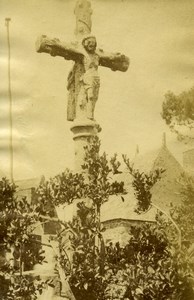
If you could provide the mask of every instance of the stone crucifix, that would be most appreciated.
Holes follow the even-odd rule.
[[[91,25],[92,27],[91,17],[92,11],[90,2],[87,0],[78,0],[75,7],[76,25],[75,33],[76,37],[76,43],[63,43],[58,39],[50,39],[44,35],[37,40],[36,49],[39,53],[43,52],[51,54],[53,56],[60,56],[68,60],[72,60],[75,62],[73,67],[69,74],[67,88],[69,92],[67,110],[67,121],[94,120],[94,112],[96,103],[98,98],[100,83],[100,78],[98,74],[98,66],[102,66],[107,67],[114,71],[118,70],[123,72],[127,71],[129,64],[129,58],[119,53],[106,53],[101,49],[97,49],[97,44],[96,37],[91,35]]]

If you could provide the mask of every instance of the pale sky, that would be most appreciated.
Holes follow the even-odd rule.
[[[103,150],[109,154],[118,153],[125,153],[133,159],[137,143],[142,154],[160,147],[163,131],[167,133],[167,145],[171,152],[181,161],[181,152],[189,147],[176,141],[176,136],[171,133],[160,116],[162,103],[165,93],[170,90],[177,94],[194,86],[194,1],[184,0],[138,0],[92,0],[93,14],[93,27],[92,32],[96,35],[99,48],[113,52],[120,52],[130,57],[131,63],[129,69],[126,73],[116,72],[100,67],[99,72],[101,79],[100,93],[95,112],[95,118],[103,129],[100,135]],[[67,167],[73,168],[74,152],[74,147],[70,130],[71,122],[66,121],[66,106],[67,102],[66,79],[73,62],[66,61],[62,58],[54,57],[44,53],[40,54],[35,52],[35,42],[38,36],[45,34],[51,38],[56,37],[63,41],[69,42],[74,40],[75,18],[73,12],[75,0],[0,0],[0,53],[1,73],[0,78],[1,88],[0,111],[1,115],[0,124],[0,171],[9,177],[9,157],[8,146],[9,126],[8,117],[7,48],[5,18],[10,16],[11,62],[11,70],[13,101],[14,149],[14,179],[21,179],[39,176],[43,174],[47,177],[56,175]]]

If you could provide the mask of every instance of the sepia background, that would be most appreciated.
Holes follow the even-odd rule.
[[[125,153],[133,159],[138,144],[141,154],[160,147],[162,140],[162,133],[166,131],[168,148],[180,162],[182,158],[182,151],[188,149],[188,145],[177,141],[175,135],[171,133],[160,116],[162,103],[165,94],[169,89],[176,94],[193,87],[194,67],[194,17],[194,1],[190,0],[147,1],[127,0],[92,0],[92,7],[94,12],[92,18],[93,22],[92,33],[97,36],[98,47],[108,51],[123,53],[130,57],[131,62],[129,70],[125,73],[112,71],[104,68],[99,68],[101,83],[100,93],[95,112],[95,118],[103,128],[100,137],[102,144],[102,149],[109,153]],[[9,108],[7,66],[7,42],[5,22],[5,17],[10,17],[11,61],[11,79],[13,102],[14,171],[14,179],[23,179],[44,175],[48,177],[56,174],[68,167],[73,168],[74,150],[72,135],[69,129],[71,125],[66,119],[67,92],[66,87],[68,73],[73,63],[62,58],[36,53],[35,42],[38,36],[45,34],[51,38],[56,37],[63,41],[69,42],[74,40],[75,17],[73,13],[75,1],[71,0],[0,0],[0,61],[1,65],[0,84],[0,176],[5,175],[9,177]]]

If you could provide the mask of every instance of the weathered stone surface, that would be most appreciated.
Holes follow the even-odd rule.
[[[98,67],[101,66],[107,67],[114,71],[119,71],[126,72],[129,66],[129,58],[122,54],[118,53],[106,53],[101,49],[97,49],[96,37],[90,35],[92,26],[91,17],[92,12],[90,2],[87,0],[78,0],[75,8],[76,24],[76,28],[75,32],[76,36],[76,43],[63,43],[58,39],[50,39],[45,35],[40,37],[36,43],[36,50],[40,53],[47,53],[53,56],[60,56],[67,60],[71,60],[75,62],[73,67],[68,76],[67,88],[69,92],[67,110],[67,120],[74,121],[73,125],[71,129],[74,135],[75,147],[75,159],[76,167],[75,169],[77,172],[82,171],[81,166],[83,166],[85,154],[84,147],[88,145],[88,137],[95,136],[99,131],[99,126],[94,119],[94,112],[96,103],[98,99],[100,84],[100,78],[98,74]],[[75,299],[72,293],[64,272],[59,265],[59,274],[62,285],[62,294],[72,300]],[[67,240],[64,240],[64,248],[70,259],[71,253],[71,249]],[[53,290],[48,292],[52,295]]]
[[[79,172],[83,172],[82,166],[84,163],[85,153],[85,149],[84,149],[88,144],[88,138],[97,135],[100,129],[99,125],[94,121],[90,120],[81,120],[73,123],[73,126],[71,126],[71,130],[75,136],[73,138],[75,142],[74,148],[75,146],[75,171],[79,173]]]
[[[40,53],[42,53],[42,52],[51,54],[53,56],[59,56],[63,57],[68,60],[70,60],[82,62],[84,54],[81,49],[81,46],[77,43],[63,43],[58,39],[53,39],[49,38],[45,35],[41,35],[37,40],[36,45],[36,51]],[[99,65],[102,66],[107,67],[114,71],[120,71],[124,72],[128,70],[129,64],[130,61],[128,57],[118,52],[116,53],[112,53],[106,52],[101,49],[96,49],[96,53],[99,57]]]
[[[37,40],[36,47],[37,52],[41,53],[42,52],[48,53],[53,56],[60,56],[66,59],[75,61],[75,64],[69,74],[67,88],[69,92],[67,110],[67,120],[71,121],[82,116],[89,119],[94,119],[94,113],[95,105],[98,99],[100,84],[100,78],[98,74],[98,65],[107,67],[114,71],[118,70],[124,72],[129,68],[129,59],[125,55],[118,53],[106,53],[100,49],[96,49],[97,44],[95,36],[85,36],[82,40],[82,44],[77,43],[73,44],[62,43],[57,39],[50,39],[46,36],[43,35]]]
[[[92,12],[91,5],[90,1],[86,0],[78,0],[75,7],[74,13],[76,17],[76,25],[75,34],[78,38],[83,35],[85,34],[89,34],[91,32],[92,22],[91,18]]]
[[[51,39],[44,35],[38,38],[36,45],[36,51],[40,53],[47,53],[53,56],[59,56],[75,62],[73,67],[68,76],[67,83],[68,96],[67,111],[67,120],[76,123],[71,129],[74,133],[76,162],[76,166],[79,166],[76,171],[80,170],[84,160],[84,154],[83,147],[86,146],[88,137],[97,134],[96,127],[96,123],[94,117],[95,106],[98,99],[100,84],[100,78],[98,74],[98,67],[103,66],[109,68],[114,71],[119,71],[126,72],[129,66],[129,58],[121,53],[106,53],[101,49],[97,49],[97,42],[95,36],[91,35],[92,22],[91,19],[92,11],[90,1],[86,0],[78,0],[74,11],[76,18],[76,27],[75,31],[76,39],[76,43],[69,43],[61,42],[58,38]],[[92,126],[84,125],[86,121],[93,121]],[[77,122],[82,123],[79,127]]]

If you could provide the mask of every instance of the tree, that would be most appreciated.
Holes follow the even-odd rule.
[[[147,211],[152,205],[152,195],[151,190],[152,188],[156,183],[158,181],[161,179],[161,175],[166,171],[162,169],[157,169],[147,174],[145,172],[141,172],[137,169],[134,169],[133,165],[130,161],[126,156],[127,155],[123,155],[123,159],[127,167],[129,172],[131,175],[133,179],[132,181],[132,185],[134,189],[134,193],[137,200],[137,207],[136,212],[140,214],[141,213]]]
[[[76,199],[80,199],[77,205],[77,214],[72,221],[65,225],[63,230],[59,232],[60,250],[59,258],[61,265],[67,276],[68,280],[76,299],[104,300],[115,299],[146,300],[153,299],[157,300],[162,299],[190,299],[183,296],[187,293],[192,293],[192,288],[189,279],[189,266],[181,253],[177,247],[177,252],[170,242],[165,232],[167,224],[159,222],[153,226],[147,225],[142,228],[134,228],[131,233],[132,237],[126,247],[121,248],[119,244],[106,246],[103,240],[103,231],[106,229],[102,227],[100,220],[101,205],[108,200],[110,194],[116,193],[122,195],[125,191],[123,183],[114,181],[113,174],[121,172],[118,169],[121,164],[116,161],[116,156],[109,161],[106,154],[99,155],[100,143],[96,137],[86,149],[86,156],[83,168],[86,172],[87,176],[75,174],[67,171],[42,185],[39,189],[40,203],[42,199],[51,201],[53,206],[60,204],[67,204],[71,203]],[[151,198],[151,189],[156,182],[160,179],[163,170],[156,170],[150,174],[146,174],[134,169],[125,155],[124,160],[133,178],[132,183],[137,200],[137,211],[140,213],[146,211],[152,205]],[[69,263],[63,248],[63,235],[69,228],[73,234],[70,239],[72,247],[72,261]],[[89,201],[83,201],[84,198]]]
[[[40,263],[44,260],[41,250],[35,253],[34,248],[30,247],[33,235],[33,231],[38,222],[55,222],[56,226],[58,247],[56,252],[57,256],[57,268],[63,285],[68,289],[70,299],[107,300],[117,299],[134,300],[168,299],[173,300],[177,299],[188,300],[193,291],[190,282],[190,265],[184,258],[182,252],[176,250],[170,242],[166,233],[166,224],[159,222],[152,226],[148,224],[141,228],[132,228],[130,241],[122,248],[118,243],[108,246],[104,244],[103,235],[104,229],[100,219],[102,204],[108,200],[110,195],[115,194],[122,196],[125,192],[124,183],[115,181],[113,176],[121,171],[117,169],[121,166],[114,155],[109,161],[105,153],[100,155],[100,142],[96,136],[86,148],[85,163],[82,167],[86,174],[75,174],[67,170],[61,174],[56,176],[48,181],[41,182],[37,192],[37,203],[29,204],[24,198],[20,201],[15,198],[15,186],[3,179],[0,186],[1,229],[3,233],[2,240],[6,251],[12,250],[13,256],[19,260],[19,268],[6,263],[1,268],[1,283],[5,288],[1,299],[21,299],[32,300],[37,298],[37,292],[41,292],[45,283],[31,279],[23,275],[23,264],[26,260]],[[123,158],[133,178],[133,185],[138,204],[137,209],[139,213],[148,210],[151,204],[151,188],[161,176],[162,170],[157,170],[149,174],[142,173],[133,168],[126,157]],[[59,221],[55,210],[56,206],[72,204],[76,199],[77,205],[77,214],[71,222]],[[66,252],[65,244],[67,239],[67,232],[71,232],[69,239],[72,250],[70,254]],[[6,285],[6,275],[10,276]]]
[[[180,195],[182,200],[180,205],[174,207],[173,205],[171,208],[171,214],[173,218],[179,225],[181,229],[183,241],[187,246],[188,248],[194,241],[194,177],[184,173],[179,180],[179,182],[181,186]]]
[[[179,140],[184,141],[192,140],[194,137],[193,133],[194,123],[194,86],[189,91],[185,91],[178,95],[173,94],[172,92],[168,92],[165,96],[165,100],[162,107],[162,117],[166,122],[167,125],[169,125],[170,129],[177,134]],[[172,217],[179,226],[181,230],[183,239],[189,246],[193,242],[193,238],[194,230],[193,226],[194,222],[193,214],[194,210],[194,180],[192,176],[188,176],[187,174],[183,174],[179,181],[181,187],[182,204],[175,207],[172,206],[171,211]]]
[[[107,247],[107,272],[109,272],[109,280],[110,282],[108,291],[109,295],[115,295],[113,299],[148,300],[176,299],[192,300],[194,295],[187,271],[190,271],[189,262],[185,253],[177,251],[172,252],[172,248],[163,227],[160,222],[153,225],[146,224],[142,227],[134,227],[131,232],[132,236],[126,246],[122,248],[118,244]],[[122,298],[118,296],[122,294]]]
[[[125,193],[123,182],[118,182],[113,180],[113,174],[116,173],[120,164],[117,161],[115,155],[109,162],[105,153],[99,155],[100,146],[100,142],[98,138],[94,137],[86,149],[85,164],[82,166],[87,175],[79,174],[74,174],[68,170],[44,183],[38,188],[39,203],[43,203],[42,207],[52,207],[54,212],[54,206],[60,205],[71,204],[75,199],[80,201],[77,206],[78,208],[77,215],[72,222],[64,224],[59,234],[60,248],[60,261],[65,271],[69,278],[69,282],[76,299],[105,299],[105,289],[106,285],[104,275],[104,259],[105,251],[102,233],[104,229],[101,225],[100,217],[101,209],[101,205],[108,200],[109,196],[113,194],[121,194]],[[69,262],[64,252],[63,243],[63,236],[68,228],[74,233],[71,241],[73,249],[73,259],[71,268],[69,268]]]
[[[165,96],[165,101],[163,102],[162,109],[162,117],[165,121],[166,123],[173,132],[175,132],[180,140],[193,138],[193,136],[187,132],[190,131],[194,128],[194,88],[193,86],[190,90],[182,92],[181,94],[177,95],[171,92],[168,92]]]

